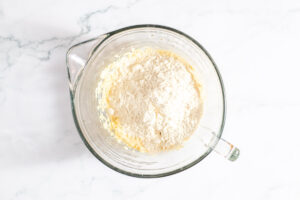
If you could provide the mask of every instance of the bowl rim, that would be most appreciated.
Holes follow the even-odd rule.
[[[226,113],[226,104],[225,91],[223,81],[219,71],[216,64],[206,49],[198,42],[190,36],[174,28],[166,26],[154,24],[140,24],[138,25],[134,25],[121,28],[111,32],[102,35],[108,35],[92,49],[90,55],[93,55],[101,44],[105,41],[112,36],[121,32],[134,29],[147,28],[152,28],[161,29],[173,32],[178,34],[184,37],[189,40],[193,43],[204,52],[211,62],[215,70],[219,80],[221,88],[222,93],[223,109],[223,113],[222,122],[219,131],[217,135],[218,139],[216,143],[212,146],[215,147],[220,139],[221,138],[225,123]],[[76,113],[75,105],[74,100],[76,91],[76,87],[74,93],[70,89],[70,93],[72,112],[73,116],[76,127],[81,138],[86,146],[93,155],[101,162],[108,167],[122,174],[138,178],[157,178],[169,176],[183,171],[195,165],[201,161],[205,158],[212,152],[213,148],[209,148],[206,152],[197,159],[183,167],[167,172],[155,174],[147,174],[133,173],[119,168],[114,166],[101,157],[97,153],[89,143],[85,137],[80,127]],[[76,44],[69,48],[71,49],[76,46],[78,46],[92,40],[87,40]],[[89,61],[92,56],[90,56],[87,62]]]

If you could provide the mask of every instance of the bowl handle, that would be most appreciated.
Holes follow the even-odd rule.
[[[213,151],[225,158],[231,161],[235,161],[239,156],[240,155],[240,151],[237,147],[233,145],[229,142],[221,138],[217,137],[217,135],[215,132],[208,128],[204,127],[200,125],[199,130],[200,134],[200,139],[204,144],[206,146],[210,148],[212,148]]]
[[[69,49],[66,56],[66,62],[69,81],[69,86],[71,94],[73,97],[76,86],[79,77],[81,72],[94,51],[96,46],[108,36],[108,34],[105,34],[100,36],[80,43],[76,44]]]

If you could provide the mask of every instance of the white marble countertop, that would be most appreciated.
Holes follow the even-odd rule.
[[[0,4],[0,194],[0,200],[69,199],[120,199],[125,200],[144,199],[207,199],[211,200],[228,199],[246,200],[261,199],[300,199],[300,133],[299,129],[300,111],[300,1],[237,1],[193,1],[171,0],[164,1],[128,0],[123,1],[95,0],[80,1],[62,0],[29,1],[3,0]],[[219,67],[225,83],[228,105],[227,119],[223,136],[239,147],[242,153],[238,161],[230,162],[214,154],[210,154],[204,161],[181,173],[160,179],[137,179],[120,174],[108,168],[98,161],[86,148],[78,135],[72,118],[65,61],[65,55],[68,48],[79,41],[122,27],[145,23],[168,25],[183,31],[198,40],[210,53]]]

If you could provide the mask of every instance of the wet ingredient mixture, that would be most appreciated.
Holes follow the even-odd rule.
[[[121,56],[114,62],[107,66],[101,74],[101,80],[96,90],[96,94],[99,104],[98,109],[104,109],[109,120],[105,127],[119,140],[123,142],[128,146],[143,152],[158,152],[181,147],[184,141],[188,139],[196,129],[201,117],[202,110],[201,87],[196,76],[194,69],[184,60],[170,51],[156,49],[148,47],[133,50]],[[103,119],[105,117],[99,116]]]

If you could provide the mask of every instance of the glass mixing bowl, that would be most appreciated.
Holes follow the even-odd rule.
[[[73,46],[69,50],[67,54],[67,63],[74,120],[82,139],[90,151],[102,162],[109,167],[121,173],[132,176],[139,177],[160,177],[170,175],[184,170],[194,165],[202,160],[214,150],[214,151],[232,161],[237,159],[240,150],[221,138],[225,117],[225,103],[224,90],[220,74],[213,60],[204,48],[196,41],[187,35],[175,29],[163,26],[155,25],[138,25],[120,29],[100,36]],[[115,55],[120,55],[133,49],[147,46],[167,50],[175,53],[183,58],[197,70],[202,85],[203,111],[199,127],[189,140],[185,142],[183,147],[177,150],[173,150],[154,154],[149,154],[126,148],[125,144],[119,142],[104,128],[99,116],[99,110],[97,110],[97,99],[95,94],[95,90],[100,79],[101,72],[107,65],[115,60]]]

